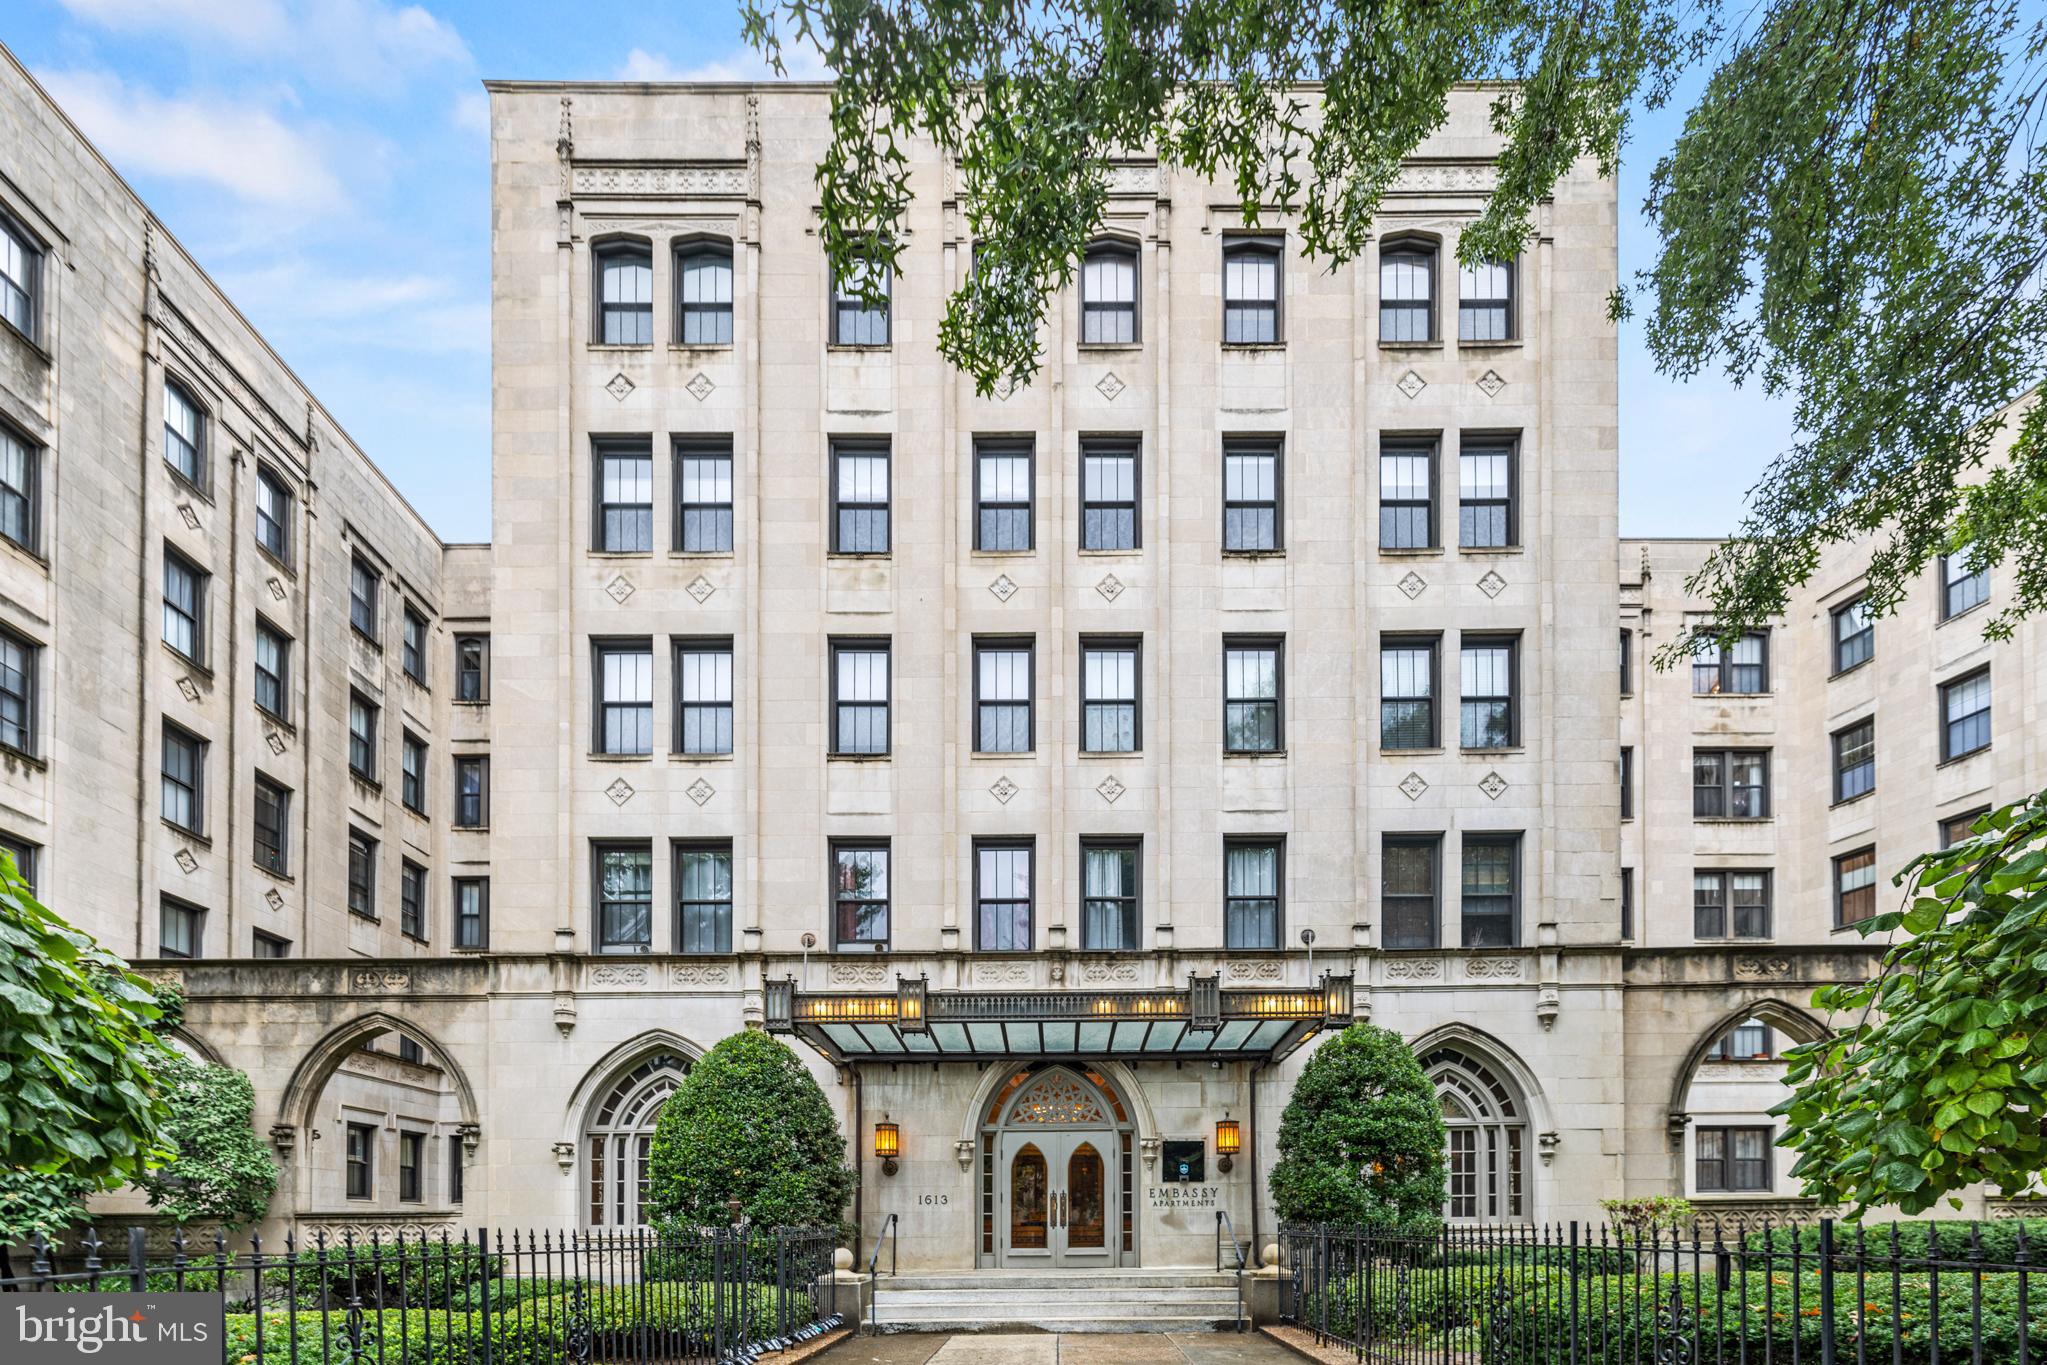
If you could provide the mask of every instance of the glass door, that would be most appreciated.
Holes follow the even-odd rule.
[[[1002,1264],[1012,1266],[1069,1267],[1113,1265],[1112,1230],[1119,1226],[1106,1157],[1112,1133],[1048,1130],[1029,1133],[1005,1133],[999,1143],[999,1219],[1002,1232]]]

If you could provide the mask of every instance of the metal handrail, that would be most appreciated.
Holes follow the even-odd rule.
[[[875,1240],[867,1269],[869,1279],[866,1287],[870,1313],[870,1331],[878,1331],[878,1296],[876,1292],[875,1282],[881,1244],[884,1237],[888,1240],[891,1253],[891,1277],[897,1275],[897,1227],[899,1214],[892,1212],[886,1215],[882,1227]]]
[[[1237,1316],[1236,1329],[1242,1333],[1245,1329],[1245,1311],[1243,1274],[1246,1268],[1246,1259],[1244,1249],[1236,1236],[1233,1223],[1226,1209],[1218,1208],[1216,1212],[1216,1270],[1223,1271],[1221,1250],[1223,1234],[1227,1230],[1229,1243],[1236,1265]]]

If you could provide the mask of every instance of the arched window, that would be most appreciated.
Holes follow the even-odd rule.
[[[1132,244],[1113,240],[1096,242],[1088,247],[1081,269],[1082,344],[1134,344],[1139,338],[1138,318],[1137,251]]]
[[[1501,1071],[1452,1047],[1442,1047],[1422,1058],[1420,1063],[1438,1091],[1447,1132],[1448,1195],[1445,1216],[1461,1222],[1521,1222],[1527,1220],[1527,1107]]]
[[[166,381],[164,388],[165,423],[164,452],[166,462],[188,482],[196,487],[202,483],[205,470],[206,442],[206,421],[203,409],[184,386],[175,381]]]
[[[1514,262],[1490,262],[1473,266],[1461,266],[1459,272],[1459,341],[1505,341],[1514,338],[1514,312],[1516,273]]]
[[[676,1052],[664,1051],[651,1055],[615,1082],[596,1106],[585,1129],[586,1169],[588,1185],[588,1224],[593,1227],[633,1228],[644,1224],[652,1136],[662,1108],[688,1071],[689,1062]]]
[[[694,241],[679,246],[676,257],[677,338],[685,346],[730,346],[733,334],[733,255],[728,243],[712,241]]]
[[[600,244],[594,252],[598,290],[598,341],[605,345],[650,345],[652,341],[652,252],[647,243],[627,240]]]
[[[884,347],[890,344],[892,274],[887,264],[862,261],[854,265],[845,275],[834,280],[833,295],[832,344],[842,346]],[[871,306],[864,301],[863,290],[870,283],[880,299]]]
[[[1223,255],[1224,279],[1224,344],[1273,344],[1281,339],[1281,244],[1274,238],[1225,239]]]
[[[1434,331],[1437,248],[1429,241],[1410,239],[1386,243],[1380,255],[1380,337],[1381,343],[1425,343],[1437,340]]]

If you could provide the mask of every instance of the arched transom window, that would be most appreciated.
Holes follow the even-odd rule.
[[[1526,1190],[1527,1114],[1526,1104],[1499,1070],[1452,1047],[1436,1049],[1422,1059],[1423,1069],[1437,1088],[1447,1131],[1448,1196],[1445,1211],[1448,1219],[1470,1222],[1525,1222],[1529,1203]]]
[[[585,1134],[589,1226],[629,1228],[644,1224],[651,1140],[662,1108],[688,1071],[688,1061],[675,1052],[663,1051],[648,1057],[615,1082],[593,1110]]]

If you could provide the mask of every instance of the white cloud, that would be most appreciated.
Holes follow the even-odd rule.
[[[77,17],[113,30],[160,30],[181,31],[214,39],[223,39],[242,49],[268,49],[289,40],[289,21],[280,0],[60,0],[66,10]]]
[[[489,353],[489,299],[464,297],[451,278],[432,274],[375,275],[330,273],[316,262],[293,257],[254,268],[222,272],[220,282],[229,295],[248,304],[252,313],[290,316],[293,326],[315,325],[326,344],[351,343],[431,353]]]
[[[59,0],[74,16],[117,32],[163,32],[182,39],[194,48],[211,49],[221,38],[245,54],[272,58],[297,68],[307,80],[319,83],[389,88],[414,72],[447,65],[470,66],[474,60],[456,29],[419,4],[390,4],[383,0]]]
[[[737,48],[718,59],[689,66],[679,66],[664,55],[634,47],[619,69],[618,79],[629,81],[662,82],[698,81],[719,82],[745,82],[768,81],[777,78],[758,51],[750,47]],[[820,51],[809,43],[785,42],[783,57],[788,79],[806,81],[833,80],[833,76]]]
[[[454,126],[463,131],[487,136],[490,130],[490,108],[488,95],[480,91],[469,91],[457,96],[451,115]]]

